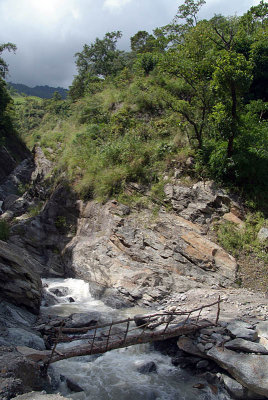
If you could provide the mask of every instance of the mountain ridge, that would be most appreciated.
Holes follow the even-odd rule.
[[[38,85],[34,87],[30,87],[26,85],[22,84],[17,84],[12,82],[8,82],[8,84],[9,88],[14,89],[20,94],[24,93],[25,94],[29,96],[36,96],[42,98],[48,98],[46,99],[52,98],[54,93],[57,91],[61,96],[64,100],[67,97],[68,91],[67,89],[60,87],[53,87],[46,85]]]

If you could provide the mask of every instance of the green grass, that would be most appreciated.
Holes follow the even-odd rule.
[[[265,220],[261,213],[253,213],[248,215],[243,228],[239,228],[232,223],[228,222],[220,224],[217,230],[217,235],[220,245],[237,258],[240,254],[242,250],[246,256],[253,255],[267,262],[268,262],[268,255],[266,251],[265,244],[261,242],[258,238],[258,233],[261,228],[265,225]]]
[[[16,106],[20,105],[24,105],[28,100],[32,100],[41,104],[43,100],[41,98],[34,96],[22,96],[18,95],[20,96],[12,96],[14,103]]]

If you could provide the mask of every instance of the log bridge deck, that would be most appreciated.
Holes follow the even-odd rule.
[[[111,350],[154,341],[164,340],[197,331],[202,328],[217,325],[220,312],[220,305],[221,301],[220,296],[216,302],[188,311],[178,311],[175,306],[171,311],[164,311],[153,314],[141,315],[103,325],[89,326],[78,328],[69,328],[64,326],[64,319],[59,327],[55,328],[51,332],[51,339],[54,344],[50,354],[47,353],[43,360],[43,367],[45,371],[50,364],[61,360],[79,356],[91,355],[104,353]],[[215,321],[213,322],[206,319],[201,319],[202,310],[213,306],[217,306]],[[65,349],[56,349],[59,342],[71,342],[81,340],[86,341],[81,344]],[[134,323],[138,326],[133,327]],[[117,328],[121,325],[120,329]]]

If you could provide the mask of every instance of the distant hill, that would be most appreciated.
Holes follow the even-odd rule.
[[[16,84],[11,82],[7,82],[9,86],[14,89],[20,94],[24,93],[25,94],[29,96],[36,96],[42,98],[48,98],[46,99],[52,98],[53,95],[56,90],[62,97],[64,100],[67,96],[68,90],[60,87],[51,87],[47,85],[43,86],[36,86],[32,88],[26,85],[22,84]]]

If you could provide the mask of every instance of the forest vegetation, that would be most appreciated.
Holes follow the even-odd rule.
[[[50,100],[31,97],[11,98],[4,80],[7,70],[4,60],[0,58],[0,118],[1,144],[8,140],[9,132],[17,132],[30,149],[39,143],[47,157],[55,163],[55,179],[66,179],[83,198],[105,201],[112,197],[131,204],[141,201],[139,193],[135,196],[125,190],[129,182],[145,185],[151,189],[151,198],[163,199],[164,176],[172,176],[177,165],[182,165],[191,156],[194,161],[194,168],[185,177],[185,182],[201,179],[211,179],[242,196],[248,209],[256,213],[255,226],[267,216],[268,168],[268,4],[261,0],[259,5],[251,7],[244,15],[225,17],[217,14],[209,20],[198,20],[199,9],[205,4],[205,0],[185,0],[171,23],[150,33],[141,30],[130,39],[131,51],[120,51],[117,44],[123,34],[119,31],[111,32],[86,45],[75,54],[77,71],[65,101],[57,91]],[[230,238],[231,228],[226,246],[247,245],[243,238]],[[5,50],[14,51],[16,46],[8,42],[0,47],[0,55]],[[255,240],[256,231],[251,231],[248,241]],[[223,232],[224,241],[228,235]]]
[[[56,91],[61,95],[62,99],[66,99],[68,92],[68,90],[60,87],[55,88],[47,85],[41,86],[39,85],[34,87],[30,87],[26,85],[22,84],[17,84],[10,82],[8,82],[8,89],[13,97],[20,96],[33,96],[43,98],[48,98],[46,99],[52,98],[55,91]]]

